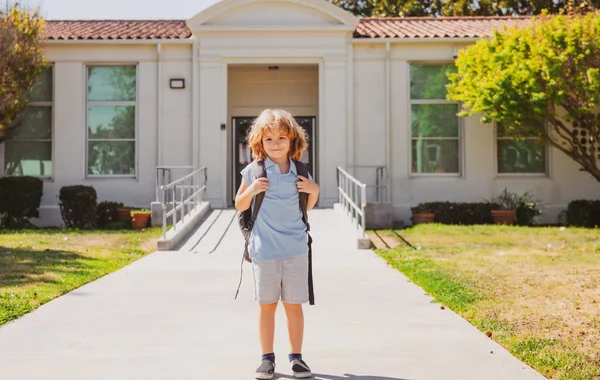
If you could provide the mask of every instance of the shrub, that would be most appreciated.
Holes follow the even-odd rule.
[[[515,224],[522,226],[531,226],[535,225],[535,217],[541,214],[540,206],[540,202],[532,197],[527,191],[518,198],[518,204],[516,209]]]
[[[600,200],[573,200],[568,205],[566,216],[567,224],[571,226],[584,227],[596,227],[600,226]]]
[[[95,226],[97,209],[97,195],[95,189],[90,186],[77,185],[75,186],[65,186],[60,189],[59,202],[62,218],[66,226],[70,228],[92,228]]]
[[[31,227],[30,218],[39,217],[39,209],[43,192],[43,182],[38,178],[25,176],[23,177],[6,177],[0,178],[0,210],[1,218],[0,223],[5,228],[16,228]]]
[[[487,202],[462,203],[450,202],[426,202],[418,205],[413,209],[426,210],[435,213],[435,222],[445,224],[459,224],[463,225],[484,224],[493,224],[493,219],[491,215],[491,210],[497,205]]]
[[[97,207],[96,221],[98,228],[105,228],[109,224],[113,222],[119,221],[119,215],[117,209],[125,206],[120,202],[103,201],[99,203]]]

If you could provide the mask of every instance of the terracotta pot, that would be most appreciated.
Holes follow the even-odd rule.
[[[493,217],[496,224],[506,224],[510,225],[514,224],[516,212],[516,210],[492,210],[491,212]]]
[[[421,212],[423,213],[413,213],[412,217],[413,223],[414,224],[423,224],[432,223],[434,222],[435,214],[433,213]]]
[[[134,229],[142,229],[147,227],[150,218],[150,214],[148,213],[141,213],[137,214],[134,214],[131,219],[132,227]]]
[[[127,208],[117,208],[117,210],[119,217],[119,221],[126,222],[130,222],[131,220],[131,210]]]

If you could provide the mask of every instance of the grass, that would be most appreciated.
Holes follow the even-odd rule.
[[[21,316],[35,309],[41,305],[59,296],[121,268],[155,250],[157,241],[161,233],[161,228],[151,228],[143,231],[127,230],[105,231],[85,231],[52,229],[13,231],[0,231],[0,326]]]
[[[503,226],[452,226],[431,224],[400,231],[379,231],[370,233],[375,241],[381,238],[392,248],[377,249],[379,255],[434,297],[435,301],[439,302],[458,313],[490,337],[505,347],[514,355],[550,379],[586,380],[600,379],[600,231],[596,229],[585,229],[550,227],[538,228]],[[413,249],[402,243],[397,233],[419,249]]]

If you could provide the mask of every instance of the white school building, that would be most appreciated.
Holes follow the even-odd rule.
[[[530,191],[544,203],[544,222],[553,223],[570,200],[597,198],[600,184],[559,151],[539,143],[535,138],[519,142],[504,139],[496,126],[481,124],[479,117],[457,118],[459,104],[446,100],[445,71],[452,70],[457,51],[491,34],[494,28],[528,21],[522,18],[491,17],[431,18],[359,18],[323,0],[224,0],[185,20],[157,20],[47,21],[45,33],[45,53],[51,65],[37,98],[28,106],[26,122],[35,125],[35,133],[23,133],[0,146],[1,175],[32,175],[44,178],[44,192],[38,225],[61,225],[57,192],[65,185],[92,185],[98,193],[98,201],[119,201],[131,206],[149,208],[156,197],[157,167],[207,167],[208,178],[206,198],[214,209],[232,207],[240,170],[249,160],[244,141],[246,127],[264,108],[283,108],[292,112],[310,136],[310,147],[304,158],[322,189],[318,207],[330,207],[339,200],[335,171],[340,166],[369,186],[369,201],[390,203],[394,220],[410,223],[410,207],[425,201],[479,202],[499,194],[504,188],[519,193]]]

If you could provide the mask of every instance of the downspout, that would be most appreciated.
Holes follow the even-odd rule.
[[[386,41],[385,75],[385,96],[386,100],[385,105],[386,110],[385,111],[386,131],[385,136],[387,140],[386,147],[386,166],[387,170],[386,187],[386,201],[391,203],[391,151],[392,147],[391,128],[391,86],[390,81],[391,77],[390,73],[391,45],[389,41]]]
[[[191,79],[192,93],[191,107],[192,113],[192,163],[191,167],[200,168],[199,155],[199,141],[198,118],[199,98],[198,94],[199,90],[198,79],[198,55],[199,47],[197,38],[194,37],[194,41],[192,47],[192,81]]]
[[[157,167],[162,165],[162,113],[162,65],[161,60],[162,48],[162,44],[158,43],[156,46],[157,56],[157,108],[156,112],[157,116],[157,154],[156,165]],[[156,188],[156,203],[160,200],[161,195],[159,191],[160,182],[158,169],[154,169],[156,170],[155,176],[156,176],[155,190]]]
[[[158,42],[157,47],[157,111],[157,152],[158,150],[157,159],[157,166],[161,166],[163,164],[162,153],[162,97],[163,93],[162,82],[162,63],[161,59],[162,51],[162,44]]]

